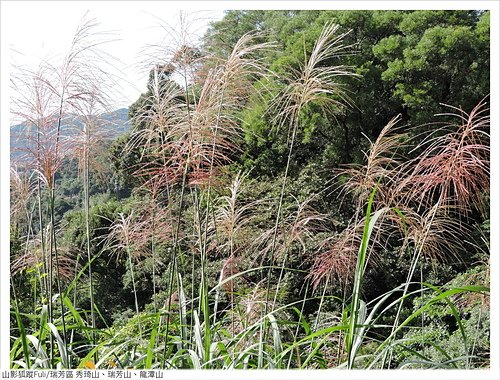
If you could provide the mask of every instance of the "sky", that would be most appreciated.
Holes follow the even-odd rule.
[[[15,71],[18,66],[36,69],[42,60],[47,60],[56,64],[68,50],[76,30],[84,17],[96,19],[100,24],[96,30],[109,33],[109,38],[114,40],[101,46],[112,58],[106,69],[120,79],[120,89],[116,88],[117,94],[114,98],[114,108],[126,107],[132,103],[145,91],[149,69],[142,63],[145,49],[151,51],[147,46],[153,44],[164,46],[172,43],[168,31],[172,29],[178,31],[180,27],[182,14],[188,25],[188,31],[192,36],[194,42],[201,37],[206,30],[210,21],[215,21],[223,18],[223,10],[211,10],[195,9],[189,2],[172,4],[167,2],[147,2],[123,1],[99,2],[95,1],[79,2],[71,1],[39,2],[12,1],[2,3],[2,12],[7,11],[8,17],[2,18],[2,42],[8,46],[11,66],[10,70]]]
[[[88,12],[88,17],[97,19],[101,24],[99,30],[112,32],[116,41],[106,44],[106,52],[115,58],[111,72],[119,78],[121,87],[113,97],[114,103],[111,108],[127,107],[137,99],[141,93],[145,91],[149,69],[142,63],[143,53],[147,44],[168,44],[165,26],[178,30],[180,22],[179,11],[183,10],[191,26],[187,29],[194,37],[201,37],[206,30],[210,21],[220,20],[223,16],[223,9],[247,9],[257,8],[264,9],[282,8],[297,9],[353,8],[364,9],[372,7],[373,2],[352,1],[348,2],[329,1],[181,1],[6,1],[0,0],[2,4],[2,50],[8,47],[9,63],[36,69],[42,60],[53,60],[68,51],[73,36],[84,15]],[[403,8],[407,5],[403,2],[388,3]],[[461,6],[471,6],[466,2],[457,2]],[[423,4],[435,4],[439,2],[424,2]],[[414,6],[416,2],[407,2]]]

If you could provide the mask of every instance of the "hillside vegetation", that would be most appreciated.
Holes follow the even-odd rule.
[[[489,11],[416,11],[228,11],[221,21],[212,23],[201,44],[194,47],[184,33],[165,28],[176,41],[167,46],[157,46],[149,67],[148,90],[129,107],[129,130],[107,139],[111,81],[102,67],[107,40],[94,20],[82,22],[72,47],[58,67],[41,63],[38,72],[16,71],[14,111],[25,127],[15,129],[11,175],[11,368],[258,369],[360,369],[454,369],[489,368],[489,306],[489,145]]]

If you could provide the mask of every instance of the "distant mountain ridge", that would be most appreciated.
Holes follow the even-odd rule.
[[[129,131],[131,125],[128,116],[128,108],[121,108],[114,111],[102,114],[100,118],[110,123],[111,130],[115,132],[113,139]]]
[[[108,141],[113,140],[130,130],[131,123],[128,117],[128,108],[121,108],[116,110],[104,113],[99,115],[98,119],[100,123],[99,129],[102,133],[102,139]],[[10,153],[11,159],[20,158],[26,151],[30,145],[29,143],[36,140],[36,132],[34,129],[28,130],[29,126],[25,123],[21,123],[10,127]],[[83,124],[82,117],[75,115],[69,115],[63,119],[60,132],[60,136],[64,138],[76,136],[82,130]],[[56,125],[51,131],[55,133]]]

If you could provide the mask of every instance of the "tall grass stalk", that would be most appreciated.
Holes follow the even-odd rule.
[[[309,57],[304,57],[305,64],[297,71],[292,71],[295,76],[288,80],[289,84],[284,90],[283,94],[276,99],[276,107],[278,111],[276,118],[280,124],[289,123],[289,133],[291,129],[291,138],[278,202],[270,254],[271,268],[274,264],[279,225],[282,221],[282,211],[286,185],[296,137],[299,129],[300,117],[303,108],[310,103],[320,104],[325,110],[334,105],[343,109],[349,102],[348,97],[342,87],[337,81],[338,77],[357,77],[348,66],[321,66],[327,60],[334,59],[348,52],[351,47],[343,45],[343,39],[349,33],[338,34],[339,26],[331,23],[324,27]],[[267,272],[266,298],[269,298],[271,281],[271,272]],[[281,267],[286,266],[286,255],[284,255]],[[264,314],[268,311],[266,302]],[[263,336],[267,329],[263,329]]]
[[[79,105],[79,115],[77,123],[82,123],[82,129],[78,128],[78,133],[74,139],[73,144],[73,153],[76,157],[79,163],[83,185],[83,204],[85,231],[85,248],[88,270],[89,286],[90,314],[91,325],[94,330],[96,327],[96,317],[94,293],[94,278],[92,264],[91,235],[90,222],[90,204],[91,168],[97,168],[99,165],[95,158],[98,154],[96,147],[101,139],[105,137],[104,131],[99,130],[101,126],[98,113],[106,109],[104,95],[96,83],[89,85],[88,92]],[[94,338],[93,344],[97,344]]]
[[[358,325],[363,324],[364,319],[362,310],[367,308],[361,300],[361,288],[366,266],[366,255],[370,238],[374,225],[385,210],[383,209],[377,211],[372,215],[371,211],[374,199],[378,186],[376,186],[373,190],[368,201],[365,217],[365,221],[361,245],[359,251],[354,276],[354,281],[352,295],[352,299],[350,307],[349,326],[346,337],[346,348],[348,355],[348,368],[351,369],[353,367],[355,356],[360,343],[360,338],[357,333]]]
[[[84,191],[84,205],[86,249],[88,266],[89,278],[89,295],[90,303],[91,325],[94,330],[96,327],[96,323],[94,307],[95,304],[94,299],[94,292],[92,267],[91,263],[92,257],[90,239],[90,222],[89,213],[90,205],[89,207],[90,197],[89,191],[90,185],[89,164],[90,130],[90,125],[85,122],[84,127],[85,144],[84,155],[83,183]],[[95,335],[93,332],[93,344],[96,345]]]

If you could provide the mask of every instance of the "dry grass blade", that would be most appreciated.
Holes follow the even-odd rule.
[[[265,42],[256,42],[264,37],[263,33],[250,32],[245,34],[237,41],[228,57],[224,59],[220,59],[216,57],[207,57],[207,66],[208,70],[205,75],[201,75],[198,79],[202,83],[207,83],[208,78],[213,77],[208,83],[214,82],[219,89],[211,95],[215,95],[214,99],[220,104],[222,97],[224,104],[229,105],[229,108],[237,109],[246,101],[252,89],[252,82],[266,75],[273,74],[266,67],[262,60],[256,57],[263,52],[274,47],[275,43]]]
[[[170,214],[169,210],[151,204],[148,206],[140,205],[137,209],[132,211],[127,216],[123,213],[119,213],[117,220],[113,221],[104,243],[107,248],[114,251],[118,260],[123,253],[129,253],[134,260],[138,262],[144,258],[151,256],[151,241],[154,237],[156,244],[171,242],[173,238],[172,216]],[[154,229],[152,228],[154,222]]]
[[[69,137],[71,148],[69,156],[77,160],[80,174],[83,177],[86,171],[91,172],[99,178],[104,179],[104,176],[109,172],[109,168],[105,166],[103,158],[107,157],[108,153],[103,143],[109,135],[109,128],[105,125],[109,122],[104,120],[97,104],[93,103],[98,100],[93,100],[82,109],[82,114],[73,118],[71,127],[75,130]]]
[[[226,195],[222,195],[214,201],[214,217],[208,220],[209,225],[207,230],[211,243],[209,246],[209,251],[216,251],[220,254],[224,254],[230,257],[236,255],[250,244],[247,238],[248,233],[245,228],[250,225],[255,216],[255,207],[259,205],[262,201],[258,200],[247,202],[241,199],[241,192],[248,174],[239,172],[226,189]]]
[[[428,259],[433,263],[448,261],[452,259],[460,260],[456,253],[463,250],[463,238],[469,231],[468,226],[460,222],[460,217],[451,217],[452,213],[459,216],[460,210],[451,211],[449,206],[442,206],[438,204],[427,210],[420,215],[410,210],[404,210],[404,220],[398,215],[394,216],[398,221],[402,233],[405,238],[405,245],[410,243]]]
[[[136,127],[132,132],[126,148],[129,152],[135,148],[140,148],[142,157],[148,149],[157,152],[161,150],[163,141],[169,133],[169,130],[175,125],[186,122],[185,107],[182,102],[183,96],[182,89],[174,82],[163,77],[159,67],[155,67],[152,72],[152,76],[149,88],[151,92],[150,96],[144,99],[144,104],[131,121]]]
[[[273,227],[265,231],[256,239],[254,243],[259,254],[256,258],[261,257],[266,257],[269,253],[273,253],[276,259],[288,253],[292,247],[297,246],[300,252],[304,255],[307,251],[307,242],[312,240],[314,235],[318,233],[326,230],[327,215],[318,212],[309,205],[313,198],[309,198],[302,202],[296,201],[294,207],[287,209],[284,218],[277,228]]]
[[[266,290],[261,287],[261,284],[257,284],[250,293],[246,294],[238,300],[238,309],[241,309],[242,313],[239,315],[240,319],[239,319],[240,331],[235,331],[237,333],[249,326],[257,322],[261,316],[266,304],[270,302],[266,300]]]
[[[113,222],[110,228],[110,230],[106,237],[106,247],[116,250],[117,257],[118,259],[123,252],[123,250],[136,253],[140,251],[134,249],[135,241],[133,237],[138,225],[134,223],[134,212],[132,211],[127,216],[123,213],[119,213],[118,219]],[[133,256],[137,259],[137,255]]]
[[[237,278],[231,278],[241,272],[241,260],[235,256],[231,256],[224,260],[223,265],[221,271],[219,282],[223,284],[223,288],[226,293],[230,295],[230,299],[233,300],[235,292],[237,288],[243,288],[242,283],[246,281],[246,279],[244,276],[240,276]]]
[[[203,85],[196,106],[193,110],[189,133],[193,133],[193,151],[191,157],[195,165],[194,177],[206,178],[205,182],[210,183],[213,176],[213,170],[223,165],[230,163],[235,152],[239,150],[238,144],[241,134],[239,122],[234,115],[244,104],[252,89],[251,82],[266,73],[265,67],[256,59],[252,58],[252,55],[273,45],[266,43],[254,43],[259,34],[247,33],[239,39],[228,58],[224,61],[218,63],[208,71],[208,75],[203,80]],[[209,68],[212,63],[208,63]]]
[[[14,276],[23,271],[32,270],[41,271],[44,264],[46,269],[52,265],[52,273],[57,273],[60,278],[66,281],[72,281],[76,270],[81,266],[78,262],[77,258],[79,254],[73,248],[63,247],[58,247],[57,261],[55,252],[52,252],[52,258],[46,257],[43,264],[43,253],[41,247],[40,236],[36,236],[26,241],[23,245],[22,254],[12,259],[11,266],[11,273]],[[45,243],[49,247],[52,234],[49,233],[49,225],[43,237],[47,240]]]
[[[33,173],[30,174],[25,171],[20,171],[15,167],[11,167],[10,172],[10,195],[11,199],[10,206],[10,213],[12,222],[26,217],[27,222],[29,218],[29,212],[28,207],[30,200],[36,189],[36,185],[33,177]]]
[[[143,257],[151,255],[151,242],[153,238],[156,244],[172,242],[173,240],[173,219],[168,209],[158,207],[152,203],[146,207],[142,207],[141,211],[137,214],[136,219],[137,226],[133,229],[132,234],[135,249],[141,252]]]
[[[326,65],[326,60],[335,59],[348,52],[350,46],[343,45],[342,41],[346,34],[337,35],[338,25],[331,23],[326,25],[316,42],[312,52],[309,57],[305,56],[306,62],[299,71],[294,71],[291,79],[287,80],[289,84],[285,88],[273,101],[274,106],[277,110],[276,121],[281,126],[288,123],[289,127],[288,133],[291,138],[276,216],[271,243],[265,251],[270,251],[272,263],[279,252],[278,241],[284,239],[283,231],[279,232],[279,226],[282,216],[283,201],[286,183],[296,136],[299,128],[299,120],[301,111],[307,104],[312,103],[318,104],[324,109],[332,111],[342,109],[349,101],[346,93],[338,82],[338,78],[343,76],[350,77],[356,76],[351,69],[345,66]],[[285,248],[282,252],[287,253],[288,249],[287,244],[279,244]],[[267,290],[270,290],[270,273],[268,273],[268,283]],[[305,249],[305,245],[300,238],[300,234],[296,235]],[[283,260],[281,273],[283,273],[285,260]],[[288,239],[292,242],[296,239]],[[282,234],[279,240],[278,235]]]
[[[210,184],[217,168],[229,163],[237,150],[241,133],[239,123],[234,114],[242,106],[250,91],[250,81],[263,74],[265,70],[259,61],[250,57],[254,53],[269,46],[269,44],[254,44],[255,35],[247,34],[240,39],[227,59],[221,62],[209,63],[207,57],[199,57],[198,62],[203,62],[209,69],[205,76],[196,78],[200,85],[199,95],[195,96],[190,94],[186,81],[184,90],[169,77],[161,79],[157,69],[153,70],[151,85],[151,97],[145,103],[144,107],[138,113],[137,121],[146,127],[134,132],[130,146],[145,145],[142,154],[146,160],[138,166],[137,173],[150,178],[159,178],[167,184],[177,183],[187,175],[190,185],[203,185]]]
[[[66,131],[76,115],[88,116],[88,107],[96,108],[98,104],[102,110],[105,101],[101,90],[110,79],[101,66],[107,62],[105,53],[99,49],[100,45],[111,41],[104,33],[95,33],[98,23],[94,20],[87,20],[85,15],[75,34],[68,53],[64,57],[58,66],[44,60],[35,72],[20,68],[16,69],[12,78],[15,99],[13,112],[22,123],[13,136],[23,140],[20,146],[24,147],[24,155],[20,158],[27,167],[36,171],[43,180],[49,189],[53,190],[55,175],[61,167],[63,161],[74,149],[78,150],[82,147]]]
[[[351,281],[356,265],[356,261],[361,241],[364,223],[364,218],[356,223],[349,226],[336,236],[327,238],[320,243],[319,250],[319,255],[314,258],[312,267],[308,276],[312,281],[314,287],[318,286],[322,280],[334,276],[342,283],[347,283]]]
[[[194,29],[196,23],[198,25],[202,12],[198,12],[188,13],[181,11],[178,15],[177,23],[173,26],[158,18],[158,25],[161,29],[163,34],[162,40],[156,43],[147,45],[140,53],[141,59],[139,66],[144,70],[148,70],[155,65],[159,64],[177,77],[180,77],[182,82],[187,83],[191,83],[194,81],[195,73],[199,68],[200,51],[196,48],[201,38]]]
[[[380,200],[385,201],[385,204],[390,204],[390,200],[394,195],[393,188],[399,181],[399,174],[397,169],[400,164],[397,155],[397,150],[402,148],[402,143],[407,135],[397,132],[397,124],[401,119],[400,114],[392,119],[382,130],[376,140],[371,144],[369,153],[365,153],[366,161],[365,165],[353,165],[349,168],[338,171],[338,176],[347,176],[347,181],[342,185],[342,190],[353,195],[358,201],[358,205],[363,204],[368,198],[373,188],[378,186],[377,197]]]
[[[54,176],[61,166],[64,158],[69,152],[71,147],[68,140],[60,137],[58,128],[59,118],[58,110],[53,108],[55,99],[53,94],[48,90],[45,82],[37,75],[30,78],[32,80],[31,93],[23,93],[28,98],[17,105],[21,106],[27,107],[14,113],[25,122],[13,132],[13,140],[14,144],[18,145],[21,155],[18,159],[21,163],[29,169],[36,171],[43,176],[48,187],[52,189]],[[15,140],[23,141],[19,145]]]
[[[485,195],[489,193],[490,178],[489,171],[489,109],[486,102],[481,102],[468,114],[461,110],[451,107],[456,113],[444,114],[458,121],[447,124],[443,127],[444,134],[424,142],[426,149],[416,160],[413,172],[401,186],[406,190],[408,198],[417,200],[421,203],[436,200],[440,205],[455,204],[465,211],[473,207],[484,212],[487,206]]]
[[[279,111],[276,118],[281,125],[288,121],[292,124],[298,117],[301,110],[306,104],[314,102],[328,109],[343,109],[346,104],[352,104],[345,89],[337,80],[341,77],[357,77],[358,75],[352,72],[352,68],[342,65],[335,66],[327,62],[349,53],[353,45],[344,45],[343,40],[348,33],[338,33],[339,26],[332,23],[325,26],[305,64],[298,70],[292,70],[293,76],[286,89],[275,100],[276,107]]]
[[[137,242],[134,238],[137,233],[138,225],[134,221],[134,214],[133,211],[126,217],[123,213],[119,213],[119,218],[112,225],[106,239],[107,248],[112,249],[118,260],[122,254],[126,253],[129,267],[128,269],[130,274],[135,303],[135,310],[137,315],[139,315],[139,306],[134,269],[133,260],[138,261],[142,258],[144,251],[135,248],[139,245],[139,246],[145,242],[141,241]]]

